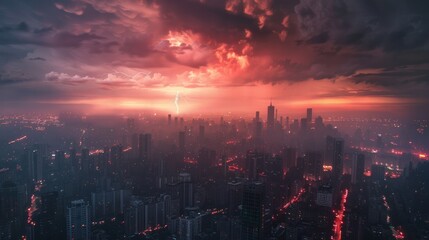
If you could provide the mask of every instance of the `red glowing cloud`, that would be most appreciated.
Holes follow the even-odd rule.
[[[34,4],[31,0],[22,4],[9,3],[0,11],[5,18],[4,24],[0,25],[2,54],[0,58],[0,83],[2,87],[2,100],[12,107],[30,102],[42,105],[79,105],[92,106],[90,110],[114,108],[137,109],[157,106],[169,112],[172,101],[178,91],[187,95],[187,100],[182,103],[190,113],[205,105],[221,111],[248,111],[256,106],[264,106],[268,99],[274,99],[278,105],[288,109],[311,105],[323,108],[364,109],[394,109],[428,103],[427,93],[428,63],[428,32],[424,18],[418,18],[421,14],[415,7],[403,8],[391,22],[391,15],[377,16],[371,6],[360,3],[333,1],[300,0],[293,3],[275,0],[194,0],[118,1],[79,0]],[[395,10],[400,1],[390,1],[389,6]],[[25,14],[30,8],[39,14]],[[394,37],[399,31],[404,38]],[[405,18],[412,15],[417,19]]]

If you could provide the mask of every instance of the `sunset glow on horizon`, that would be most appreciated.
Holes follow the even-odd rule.
[[[2,111],[6,112],[58,110],[79,110],[94,113],[124,111],[156,110],[178,114],[178,103],[182,114],[195,114],[202,108],[211,113],[233,112],[237,113],[252,112],[255,107],[264,108],[270,99],[286,112],[309,106],[328,111],[348,110],[359,111],[386,111],[422,114],[416,109],[429,103],[427,95],[428,44],[425,37],[429,30],[422,25],[428,18],[408,19],[409,14],[419,16],[419,8],[413,5],[397,13],[394,19],[404,19],[401,23],[390,23],[392,16],[375,14],[374,10],[377,6],[363,3],[327,1],[317,5],[311,0],[294,1],[286,3],[279,1],[203,0],[170,1],[164,0],[107,2],[92,0],[33,3],[5,3],[0,10],[2,14],[0,45],[1,56],[0,73]],[[394,33],[404,28],[410,29],[402,37],[394,37]],[[35,14],[17,14],[31,8]],[[394,1],[388,4],[396,8],[399,4]],[[344,26],[335,23],[341,21],[348,24]],[[176,102],[176,96],[179,91],[181,96]]]

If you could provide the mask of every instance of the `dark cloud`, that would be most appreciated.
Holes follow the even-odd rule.
[[[259,82],[270,84],[303,82],[310,79],[336,81],[343,78],[351,84],[363,84],[385,88],[387,91],[360,92],[356,94],[382,95],[389,93],[409,96],[416,85],[426,90],[429,73],[426,69],[429,62],[429,2],[425,0],[404,1],[400,0],[383,1],[379,0],[289,0],[254,1],[230,0],[188,0],[112,1],[82,0],[42,1],[5,1],[0,8],[0,72],[8,72],[20,69],[25,72],[24,76],[34,75],[34,82],[52,83],[57,82],[69,85],[76,85],[102,79],[114,69],[131,69],[138,72],[153,68],[162,68],[161,81],[146,79],[157,84],[130,84],[125,77],[108,79],[97,83],[112,86],[168,86],[167,77],[174,81],[180,76],[188,76],[185,86],[206,86],[212,84],[233,86],[250,85]],[[32,81],[19,75],[0,78],[2,86],[20,86]],[[182,37],[179,43],[173,43],[170,37]]]
[[[385,2],[375,1],[330,0],[321,2],[316,0],[301,0],[299,4],[295,6],[295,10],[297,18],[297,24],[301,37],[305,39],[316,37],[323,33],[327,32],[333,43],[343,45],[350,45],[362,49],[366,49],[370,50],[379,47],[386,51],[400,51],[406,49],[413,49],[422,47],[428,42],[429,26],[429,18],[426,11],[429,10],[429,4],[421,1],[403,1],[397,0]],[[414,7],[419,4],[425,11]]]
[[[224,1],[218,1],[217,3],[213,1],[209,1],[209,3],[204,3],[197,1],[186,0],[180,1],[158,0],[161,8],[161,16],[164,23],[164,27],[175,30],[191,30],[201,34],[209,40],[213,41],[214,40],[224,42],[237,42],[237,40],[242,39],[244,29],[248,29],[256,34],[259,32],[258,24],[257,20],[249,16],[242,14],[235,14],[225,11],[225,5]],[[264,31],[262,32],[266,34],[268,32]]]
[[[11,85],[16,84],[23,83],[31,81],[31,79],[23,78],[18,78],[2,77],[0,74],[0,86]]]
[[[36,29],[33,32],[36,34],[45,34],[53,31],[54,30],[53,27],[44,27]]]
[[[124,53],[135,56],[143,57],[147,56],[151,53],[153,53],[153,48],[154,42],[152,38],[148,35],[141,35],[125,39],[125,40],[120,48],[120,50]]]
[[[46,61],[46,59],[41,57],[31,57],[33,58],[29,58],[29,60],[34,61]]]
[[[11,25],[1,26],[0,29],[0,33],[4,34],[10,32],[28,32],[29,30],[29,26],[24,22],[20,22],[19,24],[15,25]]]
[[[52,42],[48,42],[45,44],[50,45],[57,47],[79,47],[83,42],[93,40],[98,40],[103,39],[105,38],[94,34],[88,33],[77,34],[73,34],[68,32],[60,32],[54,36]]]
[[[408,67],[406,66],[398,68],[384,69],[378,71],[374,73],[360,73],[354,74],[351,78],[357,83],[366,83],[388,87],[401,87],[405,85],[412,85],[421,84],[429,86],[429,65],[424,65],[420,66],[414,66]]]
[[[119,43],[115,41],[103,42],[97,41],[93,41],[91,44],[90,48],[90,52],[96,54],[105,53],[109,53],[113,52],[113,48],[119,46]]]
[[[329,40],[329,36],[328,32],[322,32],[321,34],[314,36],[313,36],[309,39],[305,41],[308,44],[318,44],[325,43]]]

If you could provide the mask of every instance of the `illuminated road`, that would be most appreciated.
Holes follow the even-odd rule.
[[[385,196],[383,195],[382,199],[383,199],[384,206],[386,207],[387,211],[387,223],[388,223],[390,228],[392,232],[392,234],[394,238],[399,240],[400,239],[405,239],[405,236],[402,230],[401,231],[401,227],[395,228],[391,223],[390,211],[390,207]]]
[[[341,240],[341,231],[343,223],[344,214],[345,210],[345,205],[347,201],[348,193],[348,189],[345,189],[343,192],[342,196],[339,210],[335,211],[334,209],[335,217],[333,227],[333,235],[331,238],[331,239],[336,240]]]
[[[293,204],[300,200],[300,199],[305,192],[305,189],[303,188],[301,188],[297,195],[295,195],[292,199],[287,202],[279,209],[279,213],[273,215],[272,219],[275,220],[279,217],[281,213],[282,214]]]
[[[26,134],[25,136],[23,136],[14,140],[9,141],[8,144],[10,145],[21,141],[26,139],[27,138]]]

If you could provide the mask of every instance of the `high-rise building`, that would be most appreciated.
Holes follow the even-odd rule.
[[[308,128],[308,122],[307,118],[301,118],[301,123],[300,121],[301,127],[301,131],[306,131]]]
[[[263,122],[260,121],[256,122],[255,128],[255,132],[254,135],[256,140],[260,140],[262,137],[262,127],[263,129],[262,123]]]
[[[205,127],[202,125],[200,125],[199,128],[199,139],[202,140],[205,138]]]
[[[162,195],[158,197],[148,197],[141,199],[132,199],[130,206],[126,209],[124,218],[125,222],[125,231],[127,235],[135,235],[141,233],[146,230],[158,226],[164,226],[166,223],[166,217],[168,216],[170,201],[170,197],[167,195]]]
[[[143,162],[147,162],[151,160],[152,148],[152,141],[151,134],[147,133],[148,134],[143,134],[143,133],[139,135],[139,142],[138,146],[139,152],[139,160]]]
[[[194,199],[194,193],[193,184],[191,180],[191,175],[188,173],[180,173],[178,177],[177,181],[171,182],[166,184],[167,188],[167,192],[171,197],[171,205],[172,203],[171,212],[171,216],[177,216],[182,213],[183,213],[185,208],[193,207]]]
[[[66,165],[65,158],[65,152],[63,151],[56,151],[55,156],[55,162],[54,164],[56,169],[62,174],[64,170],[66,170],[67,169],[65,165]]]
[[[323,164],[326,165],[331,165],[332,167],[333,161],[332,163],[334,151],[334,146],[335,138],[331,136],[327,136],[326,139],[326,143],[324,155],[324,160]]]
[[[327,207],[332,207],[333,203],[333,190],[332,186],[328,185],[323,185],[321,186],[320,186],[317,192],[316,204],[320,206]]]
[[[290,124],[290,128],[293,132],[297,132],[299,129],[299,121],[298,119],[294,119],[291,125]]]
[[[85,148],[81,150],[81,170],[85,173],[89,173],[90,167],[90,158],[89,149]]]
[[[307,108],[307,113],[306,117],[309,124],[311,124],[313,119],[313,113],[312,108]]]
[[[296,148],[286,147],[284,149],[283,147],[281,158],[282,156],[282,163],[283,173],[285,173],[290,169],[297,166],[297,150]]]
[[[22,232],[22,227],[26,219],[25,211],[26,207],[27,191],[26,185],[18,185],[14,182],[8,180],[1,183],[0,188],[0,239],[20,239]]]
[[[114,190],[110,191],[102,191],[91,193],[91,205],[92,217],[93,221],[99,221],[111,219],[115,217],[118,217],[125,212],[125,207],[128,203],[131,195],[131,192],[127,190]]]
[[[131,138],[131,149],[132,147],[131,154],[133,159],[134,159],[138,158],[139,154],[139,135],[136,133],[134,133]]]
[[[287,115],[285,125],[285,129],[288,130],[290,129],[290,119]]]
[[[227,188],[228,204],[228,215],[233,216],[238,216],[240,212],[239,206],[240,206],[242,202],[243,188],[243,183],[240,181],[230,181],[232,182],[228,182]]]
[[[264,239],[264,197],[265,199],[264,191],[264,187],[262,183],[258,182],[251,182],[253,183],[246,184],[243,191],[242,208],[241,217],[242,225],[241,234],[242,240],[260,240]]]
[[[336,180],[340,179],[343,173],[343,166],[344,144],[344,140],[340,139],[334,139],[333,143],[332,164],[332,175],[334,180]]]
[[[134,132],[136,128],[135,119],[133,118],[128,118],[127,121],[127,129],[128,133],[132,133]]]
[[[376,143],[377,148],[378,148],[382,149],[384,146],[383,141],[382,134],[377,134]]]
[[[364,174],[365,160],[365,155],[361,153],[357,154],[354,154],[353,157],[352,164],[351,181],[353,184],[357,184],[362,183]]]
[[[79,163],[77,157],[76,150],[75,148],[71,148],[70,151],[69,162],[71,163],[72,169],[75,173],[76,172],[79,170]]]
[[[274,128],[275,116],[275,108],[270,101],[270,105],[267,108],[267,127],[268,129],[272,129]]]
[[[125,213],[124,219],[125,225],[125,234],[129,235],[133,235],[138,234],[141,232],[145,230],[144,219],[144,205],[142,200],[137,199],[130,201],[130,205],[127,209]]]
[[[185,151],[185,133],[184,131],[180,131],[178,137],[179,135],[179,150],[183,152]]]
[[[211,166],[217,164],[216,159],[216,151],[205,147],[202,147],[198,152],[198,163],[202,166],[210,167]]]
[[[191,240],[196,239],[196,238],[202,231],[204,217],[206,217],[207,213],[191,212],[192,213],[179,217],[178,222],[178,234],[180,239],[183,240]]]
[[[318,116],[315,120],[315,128],[318,129],[323,129],[324,125],[323,122],[323,118],[320,116]]]
[[[259,174],[263,172],[264,163],[264,159],[265,155],[262,153],[255,150],[250,150],[246,152],[245,166],[245,170],[249,179],[254,180],[258,179]]]
[[[193,184],[191,180],[191,175],[188,173],[180,173],[179,176],[179,184],[180,198],[181,208],[183,209],[187,207],[192,207],[193,205]]]
[[[168,126],[171,126],[171,114],[168,114]]]
[[[59,206],[58,192],[46,192],[41,194],[40,203],[40,211],[33,219],[34,223],[34,239],[39,239],[54,240],[62,238],[62,234],[65,232],[61,232],[62,228],[57,227],[61,224],[61,217],[65,217],[60,214],[62,208],[63,207]]]
[[[122,145],[114,145],[116,146],[112,146],[110,150],[110,158],[111,170],[114,172],[119,172],[120,168],[120,167],[123,163],[123,149]]]
[[[91,237],[90,233],[91,233],[90,229],[91,225],[90,216],[90,211],[89,204],[82,199],[79,200],[71,201],[71,205],[67,208],[66,216],[67,236],[67,240],[89,240]]]
[[[304,157],[304,174],[307,179],[316,180],[320,180],[322,173],[323,170],[322,155],[320,152],[314,151],[310,151],[312,152],[307,152]]]
[[[383,165],[376,165],[374,163],[371,167],[371,180],[374,182],[383,183],[385,179],[386,167]]]
[[[48,164],[49,153],[48,152],[48,145],[44,144],[34,144],[31,149],[29,149],[27,157],[27,162],[28,174],[29,178],[33,181],[39,181],[44,179],[46,168]]]

